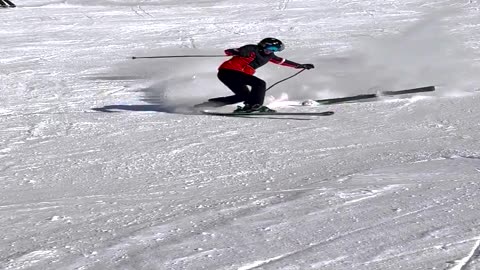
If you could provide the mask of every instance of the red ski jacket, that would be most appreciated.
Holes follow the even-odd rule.
[[[229,49],[225,50],[225,54],[233,57],[220,65],[219,69],[226,69],[238,71],[251,75],[254,74],[256,69],[264,65],[269,62],[285,66],[296,68],[301,68],[299,64],[277,56],[274,53],[266,54],[260,46],[256,45],[246,45],[236,49]]]

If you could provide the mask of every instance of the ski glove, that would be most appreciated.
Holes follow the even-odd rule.
[[[300,68],[309,70],[314,68],[314,65],[312,64],[301,64],[299,65],[295,68],[299,68],[300,70]]]

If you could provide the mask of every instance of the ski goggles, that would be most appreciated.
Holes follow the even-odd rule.
[[[265,49],[270,51],[275,52],[281,51],[285,48],[284,47],[282,44],[280,47],[273,46],[269,46],[265,47]]]

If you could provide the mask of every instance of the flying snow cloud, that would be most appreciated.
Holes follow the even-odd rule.
[[[327,66],[321,70],[325,80],[320,82],[321,88],[335,92],[340,92],[344,94],[356,94],[381,90],[397,90],[432,85],[439,86],[441,94],[448,94],[455,91],[470,91],[474,89],[471,78],[475,78],[478,73],[478,69],[474,67],[474,54],[465,45],[465,41],[455,31],[454,24],[450,19],[460,12],[459,10],[448,10],[426,15],[405,29],[395,34],[382,36],[373,39],[360,41],[353,49],[337,59],[330,59]]]

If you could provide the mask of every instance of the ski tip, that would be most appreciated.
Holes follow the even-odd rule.
[[[416,88],[417,90],[421,90],[425,92],[434,91],[436,90],[436,87],[433,85],[429,86],[428,86],[417,88]],[[415,89],[411,89],[414,90],[415,90]]]

